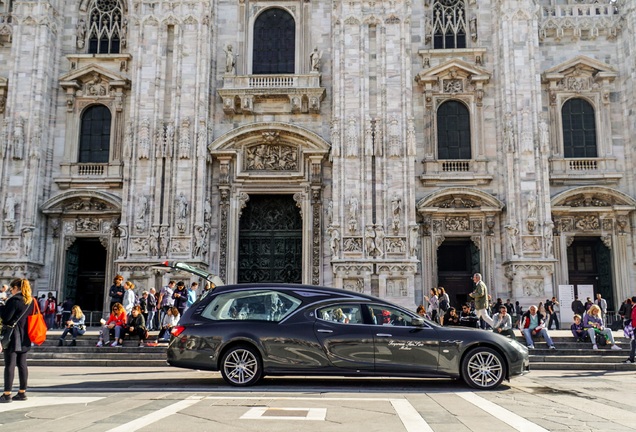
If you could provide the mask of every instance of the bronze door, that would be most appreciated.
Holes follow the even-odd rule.
[[[243,211],[239,225],[239,239],[238,270],[237,283],[275,282],[288,283],[302,283],[302,221],[299,209],[293,199],[292,195],[251,195],[246,207]]]
[[[442,243],[437,252],[438,278],[438,286],[444,287],[450,298],[451,306],[457,307],[465,302],[470,301],[468,295],[474,288],[472,277],[474,273],[479,272],[480,264],[479,251],[475,246],[473,242],[468,239],[460,238],[456,239],[448,239]]]

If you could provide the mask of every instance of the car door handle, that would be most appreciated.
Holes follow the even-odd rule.
[[[377,334],[376,335],[376,336],[381,337],[392,337],[392,335],[391,334],[379,333]]]
[[[318,329],[317,332],[324,333],[333,333],[333,331],[332,330],[324,329]]]

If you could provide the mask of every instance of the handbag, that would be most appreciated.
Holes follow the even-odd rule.
[[[34,301],[33,313],[27,317],[28,319],[28,332],[29,338],[31,342],[37,345],[41,345],[46,339],[47,327],[44,320],[43,316],[40,311],[37,301]]]
[[[5,350],[9,349],[9,348],[14,330],[14,326],[12,326],[4,325],[0,334],[0,338],[2,349]]]
[[[3,350],[9,350],[16,323],[22,319],[28,310],[28,306],[12,326],[6,325],[2,325],[2,330],[0,334],[1,345]],[[20,344],[16,344],[16,346],[21,345],[21,338],[20,340]],[[34,302],[37,304],[37,301]]]

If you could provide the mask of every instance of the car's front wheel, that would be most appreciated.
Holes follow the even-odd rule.
[[[500,385],[506,375],[506,365],[500,354],[496,351],[487,347],[478,347],[470,351],[463,359],[461,372],[463,380],[472,388],[486,390],[493,389]]]
[[[230,348],[223,356],[221,362],[221,373],[225,381],[229,384],[235,386],[250,386],[255,384],[263,377],[261,357],[257,350],[251,347],[242,345]]]

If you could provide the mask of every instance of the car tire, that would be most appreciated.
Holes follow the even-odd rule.
[[[256,349],[249,346],[241,345],[232,347],[223,355],[220,367],[220,371],[224,380],[230,385],[243,387],[255,385],[263,376],[261,356]]]
[[[491,348],[485,347],[479,347],[473,349],[467,353],[462,362],[461,371],[461,375],[464,381],[471,387],[476,389],[485,390],[493,389],[500,385],[506,375],[506,364],[500,353]]]

